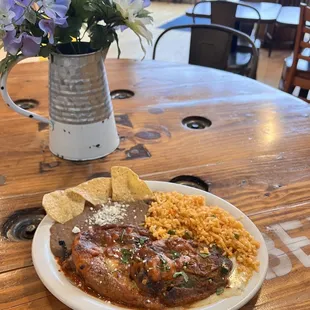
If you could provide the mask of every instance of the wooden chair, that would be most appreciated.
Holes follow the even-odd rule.
[[[165,30],[158,38],[155,43],[153,53],[153,60],[155,60],[159,41],[166,33],[175,30],[181,30],[188,29],[191,31],[189,59],[188,63],[191,64],[205,66],[228,71],[254,78],[256,77],[257,66],[258,62],[258,53],[254,43],[248,35],[234,29],[220,25],[213,24],[207,25],[184,25],[172,27]],[[249,70],[243,67],[241,71],[239,68],[233,68],[229,66],[230,48],[234,36],[243,40],[251,47],[251,55],[250,60],[247,65]]]
[[[270,58],[273,48],[273,47],[277,40],[277,33],[280,28],[290,28],[295,30],[296,34],[299,21],[300,11],[299,4],[300,6],[300,0],[281,0],[282,7],[276,21],[272,26],[273,27],[271,32],[268,31],[269,25],[267,25],[266,34],[268,45],[268,55]],[[293,45],[294,41],[287,40],[289,41],[281,42],[283,44],[289,45]]]
[[[297,30],[294,51],[293,55],[285,59],[284,70],[283,68],[282,79],[280,82],[279,88],[300,98],[310,103],[310,97],[309,93],[310,87],[310,42],[309,44],[310,27],[308,26],[310,21],[310,7],[303,3],[300,6],[300,15],[299,24]],[[302,94],[306,92],[306,95]]]

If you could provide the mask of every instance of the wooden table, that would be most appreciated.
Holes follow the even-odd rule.
[[[116,152],[105,158],[90,162],[69,162],[53,156],[47,148],[48,131],[45,125],[20,116],[0,103],[0,155],[0,225],[2,233],[0,244],[0,309],[68,309],[45,289],[36,274],[31,262],[31,240],[15,240],[11,233],[17,232],[23,238],[30,238],[34,228],[44,213],[41,206],[42,196],[48,192],[73,186],[93,177],[107,175],[112,165],[125,165],[133,169],[144,179],[168,181],[179,176],[189,176],[188,182],[197,181],[189,177],[195,176],[208,186],[210,191],[234,204],[249,216],[265,236],[270,255],[270,266],[266,280],[260,293],[244,309],[310,309],[310,193],[310,107],[305,103],[287,94],[244,77],[202,67],[159,62],[145,61],[107,60],[107,67],[111,89],[129,89],[135,91],[135,96],[125,100],[113,100],[121,143]],[[47,63],[21,64],[11,74],[9,88],[13,99],[33,98],[40,102],[34,111],[47,116]],[[205,117],[211,121],[212,125],[203,129],[189,129],[182,124],[182,120],[191,116]],[[202,124],[195,122],[192,127],[199,128]]]
[[[250,6],[256,9],[260,13],[261,17],[261,23],[265,24],[274,23],[278,16],[281,9],[281,4],[268,2],[256,2],[240,1],[236,1]],[[257,12],[248,7],[238,6],[236,13],[236,17],[238,21],[256,22],[258,19]],[[195,16],[200,17],[211,17],[211,7],[210,3],[205,3],[197,6],[195,10]],[[186,10],[186,15],[193,16],[193,7]]]

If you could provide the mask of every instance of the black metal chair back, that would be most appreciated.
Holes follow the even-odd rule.
[[[207,0],[205,1],[201,1],[195,4],[193,8],[192,13],[193,22],[195,25],[197,17],[204,17],[203,14],[196,14],[198,10],[197,9],[199,6],[208,4],[210,5],[211,23],[213,24],[217,24],[225,26],[232,28],[236,28],[236,22],[237,22],[236,18],[237,8],[240,7],[244,7],[248,8],[252,10],[256,13],[257,17],[257,25],[254,30],[254,38],[255,40],[258,36],[260,28],[261,16],[257,9],[249,5],[238,2],[234,2],[222,0]],[[209,16],[204,16],[208,18]]]
[[[248,65],[249,69],[247,75],[248,77],[255,78],[256,74],[258,59],[258,53],[254,43],[248,35],[229,27],[214,24],[208,25],[196,25],[186,25],[176,26],[166,29],[158,38],[155,43],[153,53],[153,59],[155,61],[158,44],[161,38],[168,32],[175,30],[183,30],[187,28],[191,30],[190,49],[189,59],[188,63],[190,64],[204,66],[224,70],[228,70],[228,60],[230,52],[230,48],[233,37],[235,36],[247,42],[251,49],[251,59]]]

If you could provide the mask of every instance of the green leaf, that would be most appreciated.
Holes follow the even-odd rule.
[[[221,269],[221,274],[223,275],[227,275],[229,273],[229,269],[226,268],[222,266]]]
[[[224,287],[219,287],[221,288],[217,288],[216,293],[216,295],[221,295],[224,291]]]
[[[177,234],[176,233],[175,230],[168,230],[168,234],[173,235]]]
[[[183,276],[185,282],[188,282],[189,278],[187,274],[183,271],[179,271],[181,272],[176,272],[174,273],[173,278],[175,278],[179,276]]]
[[[79,17],[69,17],[67,20],[68,26],[67,28],[63,28],[57,27],[55,30],[55,41],[58,42],[67,43],[72,41],[72,37],[77,39],[80,35],[80,31],[83,24],[83,19]]]
[[[73,16],[78,17],[85,20],[86,19],[90,16],[88,11],[85,9],[85,5],[86,7],[88,1],[86,0],[71,0],[70,11],[69,9],[68,16]]]
[[[126,229],[123,229],[120,237],[120,241],[123,242],[123,239]]]
[[[31,24],[35,24],[36,22],[37,17],[36,14],[33,9],[29,6],[25,11],[24,16],[26,20],[28,20]]]
[[[235,233],[234,234],[235,239],[239,240],[240,236],[239,234]]]
[[[187,231],[186,231],[183,237],[183,238],[188,240],[191,239],[192,239],[192,238],[191,234]]]
[[[132,257],[132,251],[125,248],[121,249],[121,254],[122,254],[121,258],[121,262],[125,264],[128,264],[130,260]]]
[[[119,44],[119,40],[118,35],[114,30],[114,37],[117,45],[118,53],[118,59],[119,59],[121,54],[121,50]]]
[[[140,237],[139,239],[139,243],[140,245],[144,245],[149,239],[150,238],[144,237]]]
[[[172,251],[171,253],[174,260],[175,259],[181,257],[181,254],[180,253],[176,251]]]
[[[210,254],[208,253],[199,253],[199,256],[203,257],[201,258],[206,258],[210,256]]]
[[[114,40],[114,30],[102,25],[96,25],[92,26],[89,32],[90,32],[90,42],[91,48],[95,50],[100,49],[104,49],[109,48],[111,44]]]
[[[39,54],[39,56],[47,58],[45,57],[48,57],[50,54],[51,50],[49,46],[45,46],[41,47]]]

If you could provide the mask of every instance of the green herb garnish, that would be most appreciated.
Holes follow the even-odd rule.
[[[236,233],[235,233],[234,232],[234,236],[238,241],[240,237],[240,235]]]
[[[211,217],[217,218],[217,216],[213,214],[212,213]]]
[[[173,230],[168,230],[168,234],[173,235],[175,235],[177,233]]]
[[[187,239],[188,241],[188,239],[192,239],[192,237],[190,233],[186,231],[183,237],[185,238],[183,239]]]
[[[176,259],[182,256],[181,255],[180,253],[176,251],[172,251],[171,254],[173,259]]]
[[[221,269],[221,274],[223,275],[227,275],[229,273],[229,269],[226,268],[222,266]]]
[[[200,255],[202,258],[206,258],[211,255],[208,253],[199,253],[199,257]]]
[[[123,242],[123,238],[125,233],[125,229],[123,229],[120,237],[120,241]]]
[[[159,267],[161,271],[166,271],[170,270],[170,267],[167,262],[162,256],[163,255],[159,255],[161,262],[161,263],[160,267]]]
[[[125,264],[128,264],[130,259],[131,259],[132,255],[132,252],[130,250],[123,248],[125,249],[121,249],[122,256],[121,258],[121,262]]]
[[[217,288],[216,293],[216,295],[221,295],[224,291],[224,287],[219,287],[221,288]]]
[[[144,245],[149,239],[150,238],[144,237],[140,237],[139,240],[140,245]]]
[[[183,271],[179,271],[181,272],[176,272],[174,273],[173,278],[175,278],[179,276],[183,276],[185,282],[188,282],[189,278],[187,274]]]

